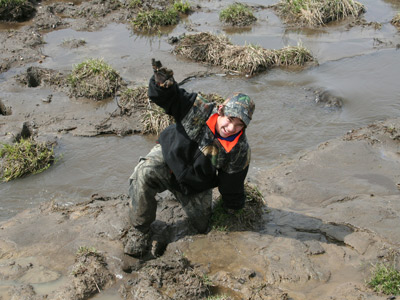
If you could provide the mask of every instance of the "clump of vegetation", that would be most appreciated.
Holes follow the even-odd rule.
[[[72,72],[68,78],[68,80],[71,86],[71,94],[77,97],[85,97],[97,100],[101,100],[111,96],[116,92],[120,85],[121,81],[120,75],[109,65],[101,59],[88,59],[74,67]]]
[[[226,36],[222,35],[214,35],[210,33],[198,33],[200,34],[187,35],[181,39],[175,48],[175,53],[197,61],[205,62],[222,67],[229,72],[251,75],[261,72],[273,66],[303,65],[309,61],[314,61],[313,57],[309,51],[300,45],[296,46],[286,47],[282,49],[274,50],[270,50],[254,45],[237,46],[232,44]]]
[[[170,115],[165,114],[164,110],[149,100],[147,92],[148,88],[145,86],[139,86],[141,87],[129,88],[122,92],[120,97],[118,101],[118,105],[121,111],[121,114],[131,115],[133,112],[138,110],[141,111],[140,117],[142,125],[142,134],[159,134],[163,130],[174,122],[174,120]]]
[[[174,50],[176,54],[180,54],[195,61],[206,62],[216,65],[221,65],[223,57],[222,56],[227,46],[232,45],[229,39],[224,35],[215,35],[206,32],[202,32],[198,34],[187,35],[182,38],[177,45]]]
[[[261,224],[260,220],[262,219],[263,209],[265,206],[264,198],[256,186],[246,182],[245,185],[245,192],[246,198],[245,207],[233,213],[227,212],[223,207],[222,196],[217,199],[213,209],[213,214],[211,218],[211,225],[213,230],[224,231],[232,231],[255,230]]]
[[[345,19],[349,16],[358,17],[361,13],[365,12],[365,6],[354,0],[329,0],[325,1],[313,0],[281,0],[276,7],[278,12],[285,21],[289,23],[312,27],[317,26],[324,25],[332,21]]]
[[[98,253],[96,249],[97,248],[85,246],[80,246],[77,251],[76,255],[79,257],[79,256],[88,255],[97,255]]]
[[[191,7],[189,2],[185,1],[185,2],[182,0],[178,0],[180,1],[175,1],[173,5],[174,9],[179,12],[183,14],[187,14],[191,11]]]
[[[131,8],[138,8],[142,6],[142,0],[132,0],[128,3],[128,7]]]
[[[35,142],[31,137],[27,139],[21,139],[17,142],[11,145],[7,144],[2,144],[2,149],[0,149],[0,179],[5,182],[21,177],[28,174],[34,174],[39,173],[47,169],[54,161],[54,151],[53,147],[49,147],[46,143]]]
[[[382,263],[378,263],[375,267],[373,271],[372,276],[367,285],[374,289],[374,291],[386,294],[387,295],[400,295],[400,271],[396,269],[394,265],[390,265]]]
[[[399,30],[400,28],[400,12],[391,20],[391,24],[398,28]]]
[[[31,16],[32,16],[35,11],[35,9],[31,2],[27,0],[0,0],[0,20],[9,21],[21,21],[25,20]]]
[[[190,4],[186,1],[180,0],[175,2],[164,10],[156,9],[150,9],[141,11],[137,13],[136,17],[131,20],[134,29],[143,31],[144,30],[151,31],[155,30],[159,30],[161,26],[175,25],[179,23],[180,18],[180,14],[187,14],[190,12],[191,8]],[[135,8],[141,5],[141,2],[138,0],[132,0],[130,6]]]
[[[273,63],[277,66],[283,65],[284,66],[299,66],[303,65],[308,61],[313,60],[312,56],[309,50],[305,48],[300,44],[297,46],[288,46],[278,50],[273,50]]]
[[[175,25],[179,23],[179,16],[178,11],[172,7],[164,11],[156,9],[147,11],[139,12],[136,17],[132,20],[132,24],[135,29],[140,30],[150,30],[159,29],[159,27],[164,26],[171,25]]]
[[[230,5],[226,8],[227,9],[222,10],[219,15],[219,19],[223,22],[228,23],[234,26],[246,26],[251,24],[257,20],[257,19],[254,15],[250,7],[244,4],[240,3],[235,3]]]

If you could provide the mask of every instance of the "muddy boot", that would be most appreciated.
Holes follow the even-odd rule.
[[[126,240],[124,248],[124,253],[135,257],[141,257],[145,255],[149,249],[151,237],[151,231],[149,230],[146,232],[139,231],[139,230],[133,227],[129,230],[129,231],[126,237]]]

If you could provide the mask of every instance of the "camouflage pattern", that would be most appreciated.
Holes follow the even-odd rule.
[[[174,194],[177,200],[181,203],[193,226],[201,233],[206,232],[211,214],[212,190],[208,190],[194,195],[187,196],[174,189],[173,176],[169,168],[163,159],[162,150],[160,145],[156,145],[146,157],[140,158],[139,162],[129,180],[129,195],[131,199],[131,203],[129,211],[130,220],[133,226],[144,233],[150,228],[150,224],[155,220],[156,216],[157,203],[155,198],[156,194],[168,190]]]
[[[248,126],[252,118],[255,108],[255,103],[251,100],[249,96],[241,93],[237,93],[232,97],[227,99],[224,103],[225,105],[224,110],[224,114],[227,116],[240,118],[244,122],[246,126]]]
[[[249,165],[251,153],[245,133],[242,134],[234,148],[228,153],[224,149],[219,140],[215,138],[214,134],[205,124],[208,119],[212,114],[217,113],[217,107],[216,103],[210,103],[198,94],[192,108],[182,120],[181,123],[190,139],[197,142],[200,150],[205,156],[209,158],[215,168],[220,169],[229,174],[240,172]]]

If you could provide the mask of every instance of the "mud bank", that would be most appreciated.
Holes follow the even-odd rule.
[[[93,290],[78,299],[86,299],[88,295],[105,293],[109,288],[119,291],[115,299],[204,299],[211,293],[224,293],[234,299],[387,299],[386,295],[378,295],[366,286],[372,266],[379,261],[397,261],[400,242],[399,228],[400,224],[399,178],[400,150],[400,119],[394,119],[355,130],[338,139],[331,140],[308,152],[265,173],[259,183],[267,203],[261,230],[256,232],[247,231],[225,232],[212,231],[205,235],[193,235],[184,212],[169,194],[160,195],[158,219],[153,225],[156,235],[153,242],[153,257],[149,260],[138,260],[123,254],[123,240],[129,227],[127,214],[128,198],[123,195],[114,198],[95,195],[87,202],[75,205],[58,205],[55,201],[46,203],[35,209],[25,211],[0,225],[0,278],[4,283],[0,289],[9,296],[2,299],[12,299],[16,292],[27,294],[26,299],[63,299],[92,282]],[[77,251],[83,247],[94,249],[100,256],[104,270],[77,284],[76,275]],[[39,287],[51,283],[53,288],[45,293]],[[165,252],[156,252],[168,244]],[[92,272],[88,263],[86,273]]]

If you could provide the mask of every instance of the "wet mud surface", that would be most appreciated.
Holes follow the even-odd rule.
[[[267,201],[267,206],[262,216],[264,228],[260,230],[222,232],[212,231],[205,235],[197,235],[191,230],[184,212],[169,194],[161,195],[159,201],[158,220],[152,225],[157,237],[153,242],[153,254],[162,245],[168,245],[162,255],[144,259],[136,259],[123,254],[123,238],[129,229],[127,212],[128,198],[122,195],[114,198],[95,195],[87,202],[74,205],[60,205],[53,201],[32,210],[28,210],[1,224],[1,276],[4,281],[13,280],[18,282],[18,293],[31,293],[30,299],[43,299],[30,286],[65,278],[63,285],[47,295],[48,299],[63,299],[73,286],[73,293],[88,295],[102,290],[113,284],[118,287],[120,299],[203,299],[212,292],[221,291],[235,299],[387,299],[387,296],[376,294],[364,285],[370,273],[371,265],[379,261],[397,259],[400,239],[398,232],[400,207],[398,186],[400,179],[398,175],[400,120],[393,119],[351,132],[344,136],[321,144],[318,148],[267,172],[258,184]],[[95,248],[100,262],[84,263],[86,269],[79,271],[90,279],[79,280],[72,275],[78,273],[76,265],[82,263],[76,256],[77,249],[83,246]],[[358,181],[357,188],[346,186],[349,180]],[[90,285],[89,291],[76,291]],[[91,264],[100,264],[104,270],[95,265],[91,271]],[[365,166],[364,160],[371,162]],[[357,156],[361,162],[354,161]]]
[[[308,299],[387,299],[387,295],[377,294],[365,285],[373,264],[382,261],[397,261],[400,249],[400,190],[400,119],[391,119],[354,130],[343,136],[322,143],[318,147],[263,173],[256,181],[267,203],[260,220],[261,228],[222,232],[214,230],[205,235],[196,235],[179,204],[168,194],[159,195],[158,219],[152,226],[155,233],[150,256],[138,259],[123,254],[123,241],[129,229],[127,212],[129,198],[123,194],[116,196],[94,194],[87,202],[75,204],[47,201],[38,207],[24,211],[0,224],[0,299],[104,299],[143,299],[206,299],[208,295],[224,294],[233,299],[303,300]],[[26,134],[45,140],[54,140],[57,135],[68,134],[91,137],[108,134],[124,136],[141,132],[140,115],[123,113],[111,99],[95,104],[90,100],[70,98],[66,78],[69,72],[40,67],[46,57],[42,52],[44,32],[65,28],[77,30],[96,31],[112,22],[126,23],[135,12],[125,8],[123,1],[94,1],[81,3],[43,3],[37,6],[34,18],[21,28],[0,31],[1,58],[0,73],[34,64],[6,81],[9,89],[39,88],[43,90],[40,100],[22,104],[24,110],[0,98],[0,141],[11,143],[17,135]],[[178,81],[217,73],[221,71],[207,66],[182,63],[173,69],[178,75]],[[342,98],[326,91],[307,91],[319,106],[337,110],[345,104]],[[81,40],[68,40],[62,45],[68,50],[84,46]],[[146,82],[136,73],[137,82],[124,82],[128,85]],[[166,66],[175,62],[169,55],[164,57]],[[79,252],[82,247],[96,251]],[[106,295],[112,290],[112,297]]]

